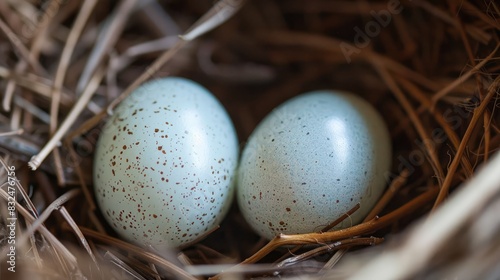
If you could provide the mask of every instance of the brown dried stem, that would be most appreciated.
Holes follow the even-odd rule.
[[[28,164],[34,171],[39,167],[41,163],[46,157],[54,148],[59,142],[78,116],[84,109],[90,99],[95,92],[100,82],[104,76],[104,69],[100,69],[94,76],[90,82],[87,86],[84,92],[72,109],[64,121],[56,132],[49,141],[44,147],[38,154],[33,156]]]
[[[332,242],[348,238],[352,236],[357,236],[366,234],[377,230],[389,225],[426,204],[436,196],[438,192],[438,188],[430,188],[430,189],[394,211],[385,215],[380,218],[376,218],[370,221],[353,226],[349,228],[331,232],[290,235],[281,234],[277,236],[252,256],[244,260],[241,264],[246,264],[255,263],[279,247],[290,245],[302,245]],[[221,275],[218,275],[210,279],[212,280],[219,279]]]
[[[388,86],[408,115],[416,129],[420,137],[423,141],[426,149],[426,154],[428,155],[430,163],[435,173],[436,178],[438,182],[439,186],[441,186],[443,181],[444,173],[441,165],[436,151],[434,147],[431,142],[426,140],[431,139],[421,120],[420,120],[411,104],[392,77],[387,71],[380,60],[374,57],[373,56],[372,61],[374,66]]]

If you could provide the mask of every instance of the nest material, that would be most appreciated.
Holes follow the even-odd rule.
[[[54,0],[46,1],[0,1],[0,83],[2,99],[0,146],[3,166],[0,174],[3,184],[0,194],[1,274],[9,278],[176,279],[251,277],[356,278],[404,279],[452,279],[457,276],[473,279],[498,278],[500,253],[498,212],[500,203],[499,156],[492,156],[500,145],[500,132],[498,115],[500,6],[494,1],[450,1],[438,5],[426,0],[400,1],[248,1],[224,0],[214,3],[194,1],[67,1]],[[166,75],[178,75],[193,79],[210,89],[223,103],[233,119],[241,140],[246,139],[260,120],[277,105],[293,96],[312,89],[331,88],[346,90],[362,96],[378,108],[390,127],[394,156],[387,191],[363,223],[343,231],[278,236],[268,243],[258,238],[242,220],[237,208],[233,207],[223,224],[204,239],[176,252],[159,252],[152,248],[145,250],[120,240],[107,226],[96,208],[91,187],[92,153],[106,115],[137,86],[145,80]],[[12,236],[9,206],[9,182],[16,190],[15,228],[16,274],[7,270]],[[349,216],[332,217],[332,226]],[[391,240],[381,246],[383,238]]]

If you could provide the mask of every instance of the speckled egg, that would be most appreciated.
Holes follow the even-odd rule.
[[[291,234],[314,232],[320,230],[352,208],[359,202],[361,207],[357,212],[338,226],[344,228],[360,222],[368,213],[381,195],[386,185],[384,174],[390,169],[391,148],[389,135],[383,119],[369,103],[354,95],[341,92],[324,90],[307,93],[294,98],[279,106],[262,121],[250,136],[241,158],[237,181],[237,195],[238,203],[244,217],[257,233],[266,238],[270,239],[280,233]]]
[[[182,246],[199,238],[219,224],[230,207],[234,191],[233,184],[235,172],[238,161],[238,141],[233,125],[225,109],[211,93],[198,84],[183,78],[169,77],[148,82],[138,88],[118,106],[103,128],[97,144],[94,161],[94,185],[97,202],[103,215],[110,225],[123,237],[128,240],[146,247],[165,248]]]

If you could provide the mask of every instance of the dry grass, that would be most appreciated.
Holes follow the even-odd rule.
[[[1,189],[0,194],[0,243],[1,275],[11,279],[63,279],[74,278],[107,279],[202,279],[206,277],[236,279],[251,277],[317,279],[321,278],[392,279],[494,279],[499,277],[500,244],[496,238],[500,232],[499,209],[500,197],[499,156],[493,156],[500,146],[500,120],[497,110],[500,85],[500,6],[494,1],[446,1],[440,4],[425,0],[400,1],[235,1],[147,1],[9,0],[0,2],[0,82],[2,105],[0,116]],[[177,74],[193,79],[210,89],[225,105],[234,122],[242,144],[261,119],[277,105],[293,96],[312,89],[329,88],[347,90],[364,97],[381,111],[391,131],[394,155],[387,191],[363,223],[341,231],[327,231],[348,216],[332,217],[332,224],[319,233],[279,236],[269,242],[259,239],[242,220],[237,208],[233,207],[222,225],[204,239],[178,251],[159,252],[153,248],[144,249],[120,240],[105,224],[93,200],[91,174],[92,154],[101,126],[116,105],[147,79]],[[9,233],[9,170],[13,165],[17,181],[10,181],[16,192],[16,273],[8,272]],[[380,26],[374,14],[389,13],[388,21]],[[358,29],[370,34],[360,41]]]

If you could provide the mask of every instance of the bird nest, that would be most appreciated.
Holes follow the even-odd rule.
[[[493,279],[499,278],[500,242],[497,237],[500,233],[500,156],[494,154],[500,145],[500,120],[498,116],[500,7],[496,1],[446,1],[441,3],[425,0],[347,1],[274,1],[258,0],[182,1],[126,0],[118,1],[9,0],[0,2],[0,82],[2,106],[0,117],[1,188],[0,193],[0,270],[5,279],[206,279],[286,278],[291,279]],[[270,241],[260,239],[243,220],[236,206],[232,207],[224,222],[204,238],[187,247],[168,251],[138,247],[122,240],[108,227],[95,204],[91,171],[94,148],[102,125],[115,106],[146,80],[170,75],[187,77],[209,88],[226,107],[235,125],[240,140],[243,144],[259,121],[277,105],[305,91],[328,88],[349,91],[361,96],[377,107],[389,126],[393,147],[392,169],[387,175],[387,189],[365,221],[343,230],[328,230],[296,235],[280,235]],[[356,208],[341,217],[331,217],[331,227],[347,218]]]

